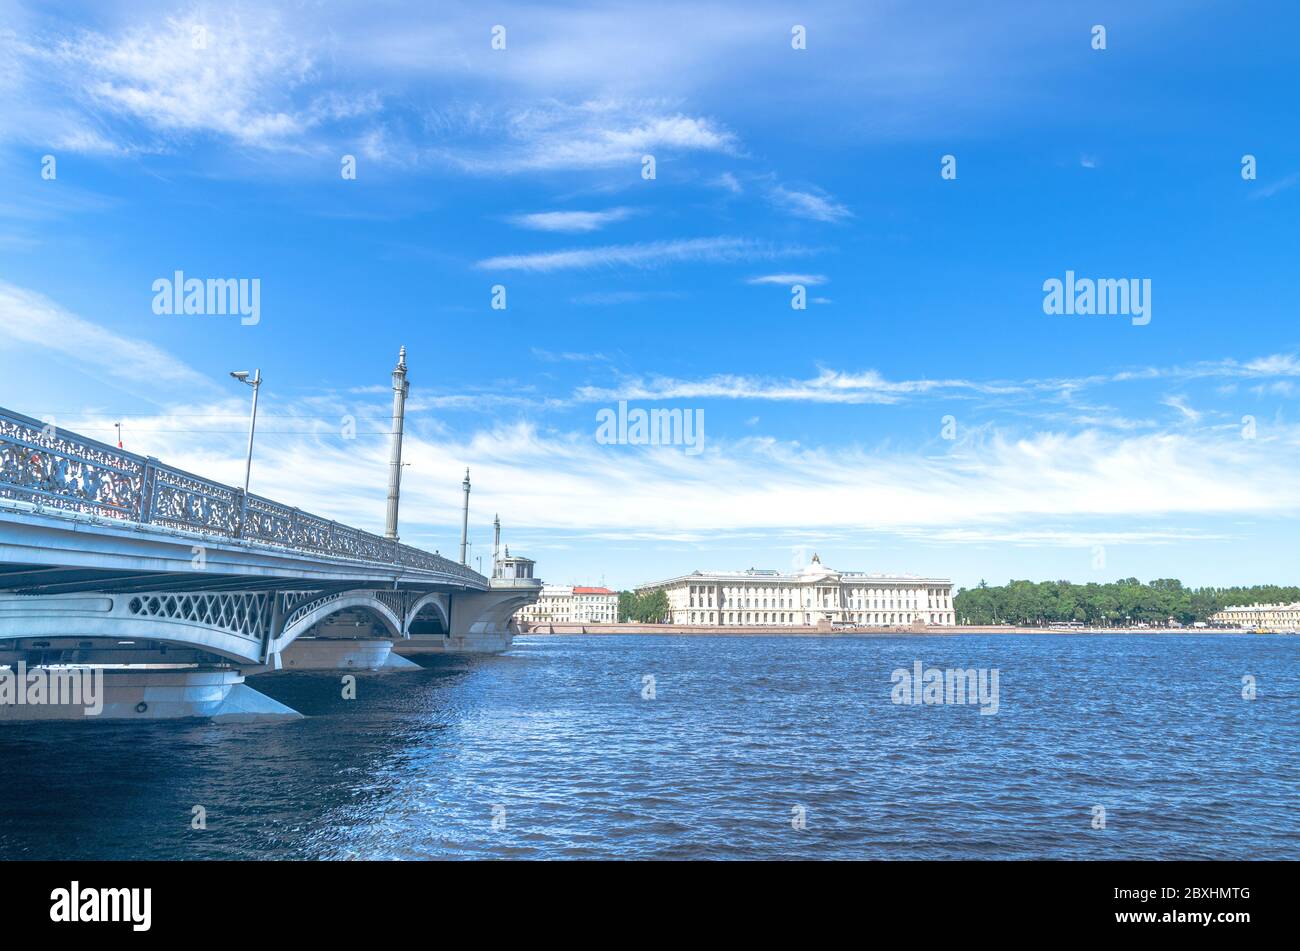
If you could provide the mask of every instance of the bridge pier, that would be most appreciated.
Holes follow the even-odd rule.
[[[225,722],[300,719],[301,714],[244,684],[244,674],[233,668],[186,667],[150,664],[131,667],[105,667],[86,665],[14,666],[0,671],[0,678],[24,693],[22,701],[12,694],[0,706],[0,724],[20,722],[146,720],[202,718]],[[61,681],[67,688],[38,691],[35,685],[42,680],[47,686]]]
[[[309,671],[354,669],[365,670],[385,670],[410,669],[419,666],[393,653],[393,640],[375,640],[299,637],[280,653],[282,671]]]

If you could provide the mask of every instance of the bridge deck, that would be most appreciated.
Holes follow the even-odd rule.
[[[444,557],[290,507],[193,474],[0,408],[0,590],[48,594],[91,590],[122,591],[149,590],[164,582],[169,590],[202,590],[315,587],[323,583],[352,580],[366,584],[488,589],[489,579]]]

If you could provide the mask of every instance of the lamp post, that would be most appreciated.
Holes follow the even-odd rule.
[[[252,387],[253,392],[246,462],[246,468],[243,499],[241,506],[240,532],[243,536],[247,505],[247,501],[251,471],[251,462],[255,430],[259,390],[262,380],[259,369],[254,369],[251,380],[249,371],[231,371],[230,375],[237,380]]]

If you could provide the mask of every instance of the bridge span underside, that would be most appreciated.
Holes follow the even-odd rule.
[[[3,698],[4,669],[102,670],[112,714],[136,717],[296,715],[243,685],[243,677],[289,670],[374,670],[416,666],[401,655],[496,652],[509,648],[514,631],[513,613],[539,596],[540,580],[490,579],[438,555],[340,525],[67,433],[53,433],[34,421],[0,410],[0,702]],[[60,716],[59,711],[0,703],[0,721]]]

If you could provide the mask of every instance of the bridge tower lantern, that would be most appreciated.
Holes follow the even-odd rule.
[[[404,422],[404,405],[410,386],[406,378],[406,348],[402,346],[399,352],[398,362],[392,373],[392,385],[394,392],[390,460],[390,469],[388,485],[385,537],[395,541],[398,537],[398,516],[401,474],[403,468],[401,459]]]
[[[531,559],[521,556],[511,556],[507,545],[501,562],[500,572],[502,579],[514,580],[533,579],[535,562]]]

